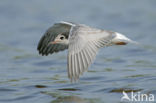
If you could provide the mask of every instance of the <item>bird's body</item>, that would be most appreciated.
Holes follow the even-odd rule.
[[[68,49],[68,62],[67,66],[68,72],[68,76],[71,80],[72,82],[73,80],[75,81],[79,79],[79,76],[83,74],[83,72],[87,71],[89,66],[90,66],[93,61],[94,60],[99,49],[100,48],[107,46],[116,45],[124,45],[132,41],[123,35],[119,33],[105,30],[95,29],[97,28],[92,28],[88,26],[81,24],[77,24],[66,22],[55,23],[51,28],[50,27],[47,31],[43,36],[40,41],[38,45],[38,50],[40,54],[45,55],[51,54],[55,52],[58,52],[63,50]]]

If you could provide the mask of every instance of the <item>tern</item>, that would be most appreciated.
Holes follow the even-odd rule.
[[[89,67],[93,62],[99,49],[105,47],[115,45],[127,45],[125,44],[134,42],[122,34],[116,32],[94,28],[91,27],[83,24],[78,24],[70,22],[66,22],[62,21],[63,22],[56,23],[46,31],[44,35],[41,38],[38,44],[38,45],[37,49],[42,56],[55,53],[61,51],[68,49],[67,63],[68,77],[69,77],[71,81],[75,81],[79,80],[80,75],[81,75],[86,71],[87,71]]]

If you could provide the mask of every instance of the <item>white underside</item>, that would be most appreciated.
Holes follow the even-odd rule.
[[[137,42],[133,41],[124,35],[117,32],[115,32],[115,36],[116,34],[115,38],[112,39],[112,42],[114,43],[121,42],[130,43],[139,44]]]

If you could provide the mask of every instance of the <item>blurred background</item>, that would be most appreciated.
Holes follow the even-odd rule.
[[[128,92],[133,91],[149,94],[150,92],[156,96],[156,39],[156,0],[1,0],[0,3],[0,103],[26,103],[30,102],[37,103],[107,103],[120,103],[123,90]],[[101,49],[95,61],[89,69],[89,71],[83,75],[78,83],[71,83],[67,76],[66,63],[67,51],[61,52],[45,57],[40,56],[36,49],[39,40],[46,30],[55,23],[60,21],[71,21],[76,23],[80,23],[88,25],[92,27],[119,32],[140,43],[140,45],[135,45],[131,44],[126,46],[114,46]]]

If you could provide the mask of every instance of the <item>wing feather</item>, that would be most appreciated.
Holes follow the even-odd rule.
[[[76,54],[78,67],[77,70],[78,68],[78,74],[77,74],[79,78],[79,74],[81,74],[81,66],[82,64],[81,63],[79,54]]]
[[[84,30],[88,28],[88,27],[80,27],[77,29],[73,28],[71,36],[69,39],[68,57],[68,76],[71,80],[72,81],[77,81],[80,75],[84,72],[88,70],[88,68],[94,60],[99,49],[100,48],[110,44],[112,39],[112,34],[109,32],[96,30],[94,28],[92,32],[90,28],[90,31]],[[99,39],[98,37],[99,35]],[[96,35],[98,36],[95,36]]]
[[[67,66],[68,70],[68,77],[71,78],[72,76],[72,65],[71,56],[68,56],[68,66],[67,64],[68,68]]]

